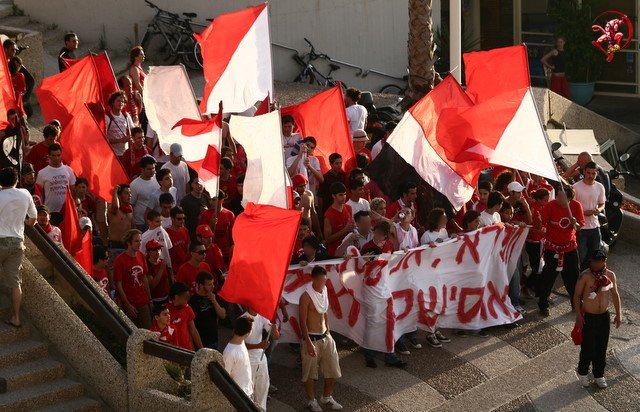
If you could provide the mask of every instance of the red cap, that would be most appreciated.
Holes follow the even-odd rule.
[[[152,250],[162,248],[162,244],[158,241],[154,239],[152,239],[147,242],[145,246],[146,250]]]
[[[202,224],[197,226],[196,230],[196,234],[197,236],[206,237],[213,237],[213,233],[209,225],[205,224]]]
[[[298,187],[309,182],[307,178],[303,175],[301,174],[297,174],[292,177],[292,184],[294,188],[297,187]]]

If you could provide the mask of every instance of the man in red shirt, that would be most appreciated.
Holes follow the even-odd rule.
[[[171,209],[171,225],[165,228],[173,246],[169,251],[170,256],[173,268],[180,268],[182,264],[183,264],[189,260],[189,249],[190,237],[188,231],[185,227],[185,222],[186,216],[182,208],[178,206]]]
[[[122,164],[130,179],[133,180],[141,174],[140,162],[143,157],[150,154],[150,151],[144,141],[144,132],[142,128],[138,127],[131,128],[131,132],[133,145],[126,149],[122,157]]]
[[[541,244],[545,237],[545,228],[542,223],[542,210],[549,201],[550,195],[548,189],[537,189],[532,195],[532,201],[530,205],[532,217],[532,225],[526,238],[525,249],[529,258],[529,264],[531,268],[531,273],[526,282],[526,287],[534,292],[539,278],[540,266],[540,261],[542,256]]]
[[[176,277],[176,281],[184,283],[189,286],[191,294],[195,294],[197,289],[196,277],[199,272],[204,271],[211,273],[210,266],[205,262],[206,248],[200,241],[193,241],[190,245],[189,250],[191,254],[191,258],[179,267]]]
[[[188,303],[190,297],[189,288],[185,283],[177,282],[171,286],[169,294],[169,302],[166,306],[170,313],[171,324],[175,329],[177,346],[181,347],[188,350],[194,350],[194,344],[196,350],[203,348],[200,336],[195,326],[194,320],[196,315]]]
[[[334,182],[331,186],[330,191],[332,195],[333,201],[331,205],[326,211],[324,215],[324,236],[327,246],[327,255],[333,256],[341,241],[348,232],[354,230],[355,224],[353,220],[351,207],[345,204],[346,200],[346,188],[344,184],[339,182]]]
[[[48,149],[50,145],[57,142],[60,133],[59,129],[51,125],[46,125],[42,131],[44,139],[42,142],[38,143],[32,147],[25,159],[25,161],[32,164],[36,174],[42,169],[49,165],[49,158]]]
[[[223,201],[227,196],[225,192],[220,190],[217,197],[211,199],[210,208],[202,212],[199,219],[199,224],[206,224],[210,226],[215,236],[215,242],[221,250],[225,263],[228,265],[231,259],[233,248],[232,230],[235,219],[235,215],[229,210],[223,207]]]
[[[171,326],[171,316],[168,308],[164,305],[156,305],[153,309],[153,316],[152,325],[150,330],[154,332],[159,332],[158,340],[175,346],[178,346],[176,330],[175,327]]]
[[[136,326],[142,328],[149,329],[151,325],[151,311],[150,307],[151,297],[147,274],[148,270],[145,257],[139,250],[141,245],[141,232],[136,229],[130,229],[124,235],[122,241],[126,246],[126,250],[115,259],[113,267],[115,284],[121,306]]]
[[[556,200],[549,202],[542,210],[541,215],[542,223],[546,230],[546,236],[544,256],[545,264],[537,285],[538,303],[541,315],[545,317],[549,316],[548,300],[554,285],[558,272],[561,272],[564,285],[572,300],[579,273],[579,259],[576,240],[576,233],[585,223],[582,207],[579,202],[573,200],[574,193],[573,188],[566,186],[563,191],[559,192]]]
[[[213,241],[213,232],[209,226],[205,224],[201,224],[196,229],[196,239],[204,245],[207,251],[204,262],[208,264],[211,269],[211,272],[214,276],[214,290],[217,292],[221,287],[221,276],[228,269],[220,249]]]

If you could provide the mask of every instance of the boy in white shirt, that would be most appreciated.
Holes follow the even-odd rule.
[[[234,334],[233,336],[223,351],[223,359],[225,369],[240,388],[244,391],[247,396],[251,397],[253,393],[253,388],[251,366],[248,350],[244,343],[245,339],[250,335],[252,329],[253,319],[245,317],[239,317],[234,324]]]
[[[501,192],[494,191],[489,194],[487,201],[487,208],[481,212],[479,219],[480,219],[480,227],[489,226],[501,222],[501,220],[499,212],[505,199]]]

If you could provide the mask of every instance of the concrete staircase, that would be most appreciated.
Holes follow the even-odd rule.
[[[21,328],[17,329],[2,322],[0,326],[0,411],[36,410],[41,411],[84,411],[88,412],[101,411],[102,407],[100,402],[85,396],[85,391],[81,383],[69,378],[64,365],[51,357],[47,344],[34,337],[29,324],[25,323]],[[9,309],[3,306],[0,310],[0,319],[9,319]]]

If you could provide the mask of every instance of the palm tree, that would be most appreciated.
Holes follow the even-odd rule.
[[[408,0],[409,24],[408,49],[409,83],[411,92],[410,96],[414,102],[418,100],[434,87],[436,75],[434,67],[436,59],[434,47],[434,41],[432,19],[432,0]]]

